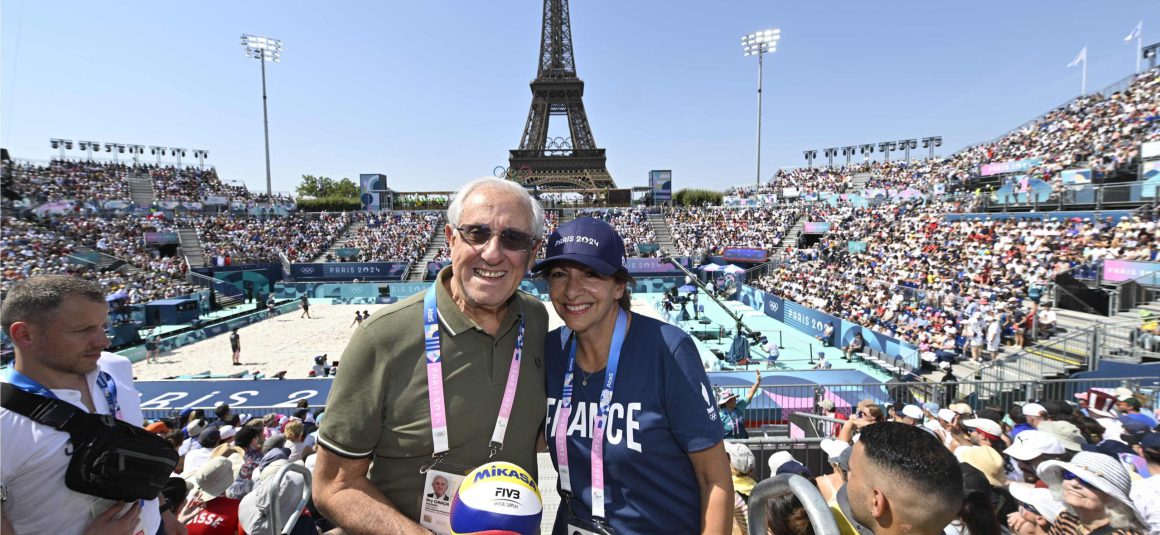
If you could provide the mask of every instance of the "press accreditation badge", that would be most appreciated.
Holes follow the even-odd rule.
[[[454,473],[455,468],[441,464],[440,466],[454,471],[446,471],[431,469],[426,472],[426,478],[423,488],[420,513],[420,525],[438,535],[451,535],[450,518],[451,503],[463,480],[469,468],[459,473]]]

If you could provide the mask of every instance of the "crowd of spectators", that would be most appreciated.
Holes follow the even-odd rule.
[[[214,167],[202,168],[187,166],[179,168],[172,166],[140,165],[137,172],[148,174],[152,180],[155,198],[160,201],[201,202],[206,196],[220,196],[229,198],[248,199],[249,194],[244,186],[228,185],[221,181]]]
[[[943,203],[904,202],[859,208],[845,203],[813,205],[805,214],[810,221],[828,221],[832,230],[807,246],[791,249],[785,259],[765,276],[751,283],[756,287],[934,351],[950,347],[947,340],[957,342],[959,352],[972,335],[981,338],[980,322],[999,322],[1004,338],[1013,338],[1018,324],[1034,312],[1023,305],[1025,298],[1037,295],[1054,275],[1062,271],[1091,268],[1106,258],[1156,259],[1159,253],[1156,218],[1150,213],[1120,220],[1058,219],[980,219],[946,222]],[[866,242],[866,253],[848,253],[848,241]]]
[[[125,178],[134,171],[132,166],[123,164],[53,160],[47,166],[29,162],[6,161],[2,162],[6,183],[10,183],[13,190],[24,196],[39,202],[62,200],[128,201],[130,197],[129,188]]]
[[[592,217],[606,221],[613,226],[624,241],[627,256],[646,256],[639,251],[638,244],[647,243],[656,243],[656,235],[649,223],[648,216],[648,208],[644,206],[618,210],[614,209],[580,210],[577,217]]]
[[[701,256],[708,254],[719,254],[723,247],[746,247],[764,249],[771,253],[783,245],[783,238],[804,213],[804,204],[795,204],[773,208],[720,209],[716,208],[692,208],[676,209],[667,213],[666,218],[678,255]]]
[[[859,164],[848,167],[810,167],[790,169],[781,169],[759,187],[755,186],[738,186],[728,190],[724,193],[731,196],[750,197],[756,195],[776,195],[782,197],[787,189],[795,190],[800,194],[843,193],[850,187],[854,175],[869,170],[868,166]]]
[[[955,397],[938,401],[906,399],[883,405],[869,398],[850,408],[837,408],[829,398],[818,402],[817,412],[843,423],[819,426],[826,462],[817,474],[787,451],[776,452],[767,459],[769,477],[796,474],[811,483],[805,490],[830,506],[811,515],[830,514],[842,533],[893,533],[892,527],[907,526],[919,533],[967,534],[1074,535],[1085,533],[1140,535],[1160,533],[1160,411],[1148,408],[1149,398],[1129,388],[1086,390],[1069,399],[1049,398],[1003,407],[988,404],[977,409]],[[756,484],[755,454],[744,444],[726,441],[735,489],[734,533],[747,533],[746,522],[756,504],[748,499]],[[770,533],[814,534],[811,524],[830,520],[808,515],[793,494],[770,498],[763,511]]]
[[[66,224],[51,221],[37,222],[4,215],[0,246],[0,263],[3,267],[1,284],[4,292],[13,284],[30,276],[45,274],[71,274],[99,282],[109,294],[124,292],[131,304],[143,303],[153,300],[189,294],[197,288],[186,283],[186,268],[184,262],[175,257],[164,257],[139,245],[126,260],[139,269],[125,269],[118,271],[101,271],[86,261],[68,258],[81,243],[70,233],[76,231],[78,227],[67,226],[78,222],[73,220]],[[49,229],[49,225],[56,225],[55,229]],[[98,223],[92,229],[100,228]]]
[[[356,261],[369,262],[414,262],[420,259],[436,233],[444,230],[444,216],[438,212],[423,212],[399,211],[354,216],[365,223],[354,236],[347,238],[343,246],[360,249]]]
[[[179,226],[195,228],[204,250],[207,261],[215,257],[230,258],[230,263],[267,262],[279,262],[282,252],[290,262],[311,262],[325,252],[332,242],[343,234],[345,230],[359,215],[351,212],[315,214],[292,214],[287,217],[256,218],[252,217],[233,217],[226,215],[199,215],[184,217],[178,220]]]

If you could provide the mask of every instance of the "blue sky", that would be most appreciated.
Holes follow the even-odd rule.
[[[238,36],[248,32],[284,40],[284,61],[267,69],[274,191],[292,191],[304,173],[357,179],[358,173],[384,172],[391,188],[401,191],[451,190],[473,177],[489,176],[519,142],[531,99],[528,83],[535,75],[542,3],[530,0],[383,2],[75,2],[4,0],[0,5],[0,141],[17,158],[46,159],[56,154],[48,145],[49,137],[207,149],[222,178],[241,180],[253,190],[265,190],[259,65],[243,56]],[[649,169],[673,169],[674,187],[722,188],[754,182],[757,60],[741,55],[740,36],[770,26],[783,30],[778,52],[766,57],[762,170],[766,178],[779,167],[804,165],[801,151],[865,143],[941,134],[944,153],[994,137],[1077,95],[1081,69],[1064,67],[1085,45],[1089,47],[1088,88],[1095,91],[1132,73],[1135,47],[1121,40],[1142,19],[1146,46],[1160,33],[1155,1],[796,2],[655,0],[573,0],[570,7],[577,69],[586,86],[584,101],[597,144],[607,149],[609,169],[619,186],[645,186]]]

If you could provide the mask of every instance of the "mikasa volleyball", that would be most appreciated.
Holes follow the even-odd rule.
[[[456,535],[533,535],[539,533],[542,510],[541,497],[534,479],[523,468],[507,462],[491,462],[469,472],[455,495],[450,512],[451,532]]]

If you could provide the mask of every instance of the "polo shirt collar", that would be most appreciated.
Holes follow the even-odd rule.
[[[448,265],[441,270],[436,279],[436,300],[441,323],[451,336],[455,336],[473,329],[479,329],[478,325],[461,311],[450,294],[445,284],[452,275],[452,266]],[[500,337],[511,329],[521,316],[521,310],[516,301],[519,297],[514,293],[507,303],[507,309],[499,331]]]

